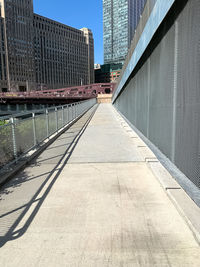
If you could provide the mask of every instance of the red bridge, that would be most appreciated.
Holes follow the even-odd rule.
[[[43,90],[39,91],[21,92],[10,92],[0,93],[0,103],[5,103],[5,104],[9,103],[13,104],[20,103],[58,103],[62,104],[67,103],[83,100],[97,97],[98,94],[112,94],[114,90],[115,84],[113,83],[100,83],[98,84],[93,84],[81,86],[76,86],[67,88],[55,89]]]

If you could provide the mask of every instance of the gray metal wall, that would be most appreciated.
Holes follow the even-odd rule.
[[[166,18],[147,50],[145,55],[137,67],[138,69],[132,75],[132,77],[116,100],[114,104],[118,110],[174,163],[196,186],[200,187],[200,25],[200,5],[199,0],[190,0],[181,5],[176,4]]]

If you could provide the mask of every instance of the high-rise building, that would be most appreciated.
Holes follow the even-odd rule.
[[[81,30],[84,34],[84,36],[86,40],[87,48],[88,50],[86,54],[88,55],[88,84],[93,83],[94,81],[94,43],[92,31],[87,28],[82,28]]]
[[[23,91],[26,87],[28,88],[32,86],[35,82],[34,59],[33,32],[33,5],[32,0],[11,1],[7,0],[0,0],[1,14],[3,25],[4,30],[5,46],[6,62],[7,76],[7,87],[11,90],[15,90],[17,84],[18,89]]]
[[[79,30],[65,25],[39,15],[34,14],[34,44],[35,68],[37,89],[45,89],[46,87],[53,89],[77,85],[89,84],[94,82],[94,44],[92,32],[86,28]]]
[[[94,82],[94,44],[92,32],[86,28],[79,30],[60,23],[33,13],[33,0],[0,0],[0,91],[25,91],[48,88],[52,89],[84,84],[89,84]]]
[[[7,91],[7,72],[6,55],[5,43],[4,28],[4,19],[0,17],[0,87],[3,92],[6,91]]]
[[[123,63],[128,52],[129,47],[140,18],[140,16],[145,6],[146,0],[103,0],[103,14],[104,36],[104,64],[111,63]]]

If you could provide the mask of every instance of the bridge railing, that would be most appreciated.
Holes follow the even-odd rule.
[[[22,92],[11,92],[13,91],[7,92],[0,92],[0,101],[2,101],[8,99],[29,99],[35,98],[40,99],[44,99],[49,98],[47,99],[56,98],[66,98],[71,99],[69,98],[80,99],[88,99],[96,97],[99,93],[106,94],[106,90],[110,90],[110,94],[114,91],[115,85],[114,83],[95,83],[97,84],[92,84],[88,85],[71,87],[67,88],[53,89],[36,91],[36,90],[32,91]]]
[[[11,166],[9,164],[16,162],[32,149],[35,149],[41,145],[44,140],[59,132],[63,128],[71,123],[85,112],[91,108],[96,102],[96,98],[88,100],[74,103],[62,106],[55,107],[44,110],[39,110],[36,112],[31,113],[27,113],[23,115],[17,115],[12,117],[8,120],[0,121],[0,169]]]
[[[17,99],[22,98],[27,98],[25,99],[32,98],[54,98],[71,98],[71,97],[80,99],[82,97],[88,98],[92,98],[96,97],[96,94],[92,93],[91,91],[87,92],[86,91],[84,95],[79,94],[79,91],[72,93],[69,91],[62,91],[50,90],[47,92],[39,91],[21,92],[10,92],[0,93],[0,99],[4,99],[17,98]]]

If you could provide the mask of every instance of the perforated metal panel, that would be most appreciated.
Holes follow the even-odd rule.
[[[189,1],[182,14],[177,18],[178,28],[178,52],[177,85],[177,94],[176,117],[176,122],[175,163],[196,185],[200,187],[200,26],[200,4],[198,0],[192,0],[194,1]]]
[[[140,63],[141,67],[134,71],[133,76],[123,90],[119,95],[114,104],[128,120],[146,136],[154,144],[196,185],[200,188],[200,44],[200,7],[199,0],[193,0],[187,1],[177,1],[170,13],[166,18],[147,50],[147,56],[142,58]]]
[[[56,132],[56,127],[57,129],[56,124],[56,115],[54,110],[52,110],[54,109],[50,110],[48,115],[49,125],[49,134],[52,134]]]
[[[16,120],[15,125],[16,146],[17,151],[17,155],[19,155],[25,152],[34,146],[34,141],[33,128],[33,124],[32,119],[28,118],[29,119],[20,120]]]
[[[35,122],[36,134],[36,138],[38,144],[40,142],[47,138],[47,121],[46,114],[41,114],[43,115],[39,115],[35,117]]]
[[[63,125],[63,121],[64,117],[63,119],[64,116],[62,108],[59,108],[57,112],[58,120],[58,128],[61,128]]]
[[[172,134],[173,105],[174,70],[173,66],[174,64],[174,26],[173,26],[159,44],[150,58],[150,94],[149,129],[149,138],[154,144],[160,148],[160,150],[170,158],[171,158]]]

